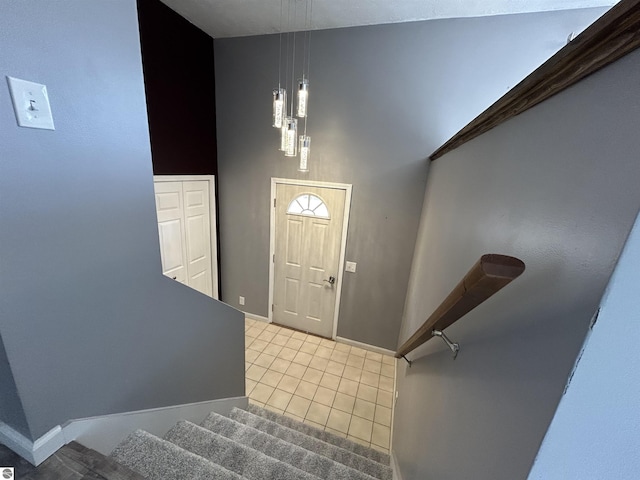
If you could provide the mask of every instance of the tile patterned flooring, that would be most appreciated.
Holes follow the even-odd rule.
[[[245,319],[245,361],[246,393],[250,402],[362,444],[388,453],[392,415],[395,368],[395,358],[278,326],[250,319]]]

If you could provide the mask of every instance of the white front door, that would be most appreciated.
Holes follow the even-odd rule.
[[[276,189],[275,234],[273,322],[325,337],[332,337],[338,285],[340,254],[346,194],[345,190],[336,188],[285,184],[278,183]]]

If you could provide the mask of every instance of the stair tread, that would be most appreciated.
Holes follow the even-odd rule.
[[[149,480],[182,480],[186,479],[193,480],[242,480],[243,477],[174,444],[141,430],[136,430],[125,439],[112,453],[110,457],[144,476]]]
[[[336,480],[374,480],[374,477],[299,446],[293,444],[219,414],[213,412],[202,422],[201,426],[235,441],[241,443],[279,460],[287,462],[306,472],[313,474],[320,478]]]
[[[388,456],[382,453],[275,413],[251,405],[248,412],[234,407],[228,418],[212,412],[199,426],[185,420],[180,421],[161,439],[147,432],[137,430],[127,437],[112,453],[108,459],[133,471],[149,480],[208,480],[212,479],[229,480],[392,480],[393,475],[388,463]],[[84,477],[80,480],[92,480]]]
[[[179,421],[165,436],[166,440],[238,474],[249,480],[317,480],[319,477],[301,470],[292,465],[269,456],[259,451],[187,421]]]
[[[249,404],[248,411],[253,414],[261,416],[286,427],[296,430],[323,441],[353,452],[359,455],[373,460],[386,466],[390,466],[390,459],[389,455],[328,432],[306,424],[294,419],[268,410],[255,405]]]
[[[392,474],[390,467],[335,445],[272,421],[266,418],[234,407],[229,416],[239,422],[257,429],[276,437],[331,459],[374,477],[383,480],[391,480]]]

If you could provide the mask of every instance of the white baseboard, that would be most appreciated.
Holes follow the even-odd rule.
[[[382,354],[384,355],[395,356],[395,352],[394,351],[375,346],[367,344],[353,340],[336,336],[335,341],[349,345],[354,346],[370,351]]]
[[[6,424],[0,422],[0,443],[6,446],[36,467],[59,449],[66,444],[61,427],[57,426],[36,440],[32,441]]]
[[[66,423],[63,428],[65,443],[76,441],[103,454],[107,455],[130,433],[137,429],[142,429],[161,438],[178,420],[186,420],[199,424],[212,411],[221,414],[227,414],[235,407],[247,409],[248,397],[234,397],[224,399],[172,406],[153,409],[130,412],[73,420]]]
[[[245,314],[245,318],[257,321],[268,323],[270,323],[270,320],[266,317],[261,316],[254,314],[246,312],[242,312]]]
[[[396,455],[394,450],[391,450],[390,452],[391,466],[393,474],[393,480],[403,480],[400,470]]]

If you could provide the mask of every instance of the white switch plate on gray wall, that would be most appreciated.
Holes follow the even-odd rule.
[[[32,82],[7,76],[7,78],[18,125],[22,127],[41,129],[55,130],[47,90],[45,85]]]

